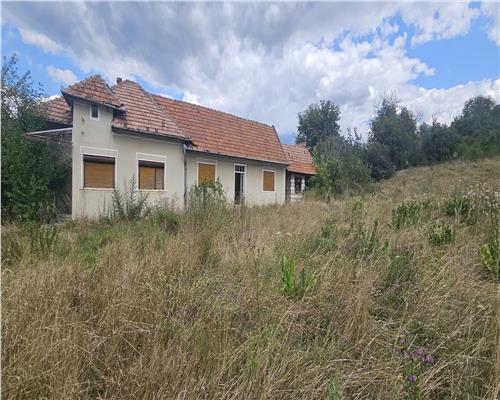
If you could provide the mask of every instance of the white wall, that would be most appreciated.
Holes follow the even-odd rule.
[[[73,143],[72,156],[72,218],[98,218],[104,210],[106,205],[110,205],[112,189],[99,189],[83,188],[83,167],[82,154],[90,154],[115,157],[115,183],[119,189],[125,190],[133,174],[138,181],[138,153],[144,153],[152,156],[139,155],[140,158],[152,161],[166,160],[165,167],[165,191],[142,191],[148,194],[148,202],[152,204],[165,199],[175,201],[179,207],[183,207],[184,179],[184,158],[181,143],[162,140],[139,138],[112,133],[111,129],[112,111],[103,106],[99,106],[99,120],[90,118],[90,105],[86,103],[80,103],[75,101],[73,115],[73,130],[72,139]]]
[[[197,184],[198,172],[198,162],[216,163],[216,178],[220,181],[229,201],[233,202],[235,189],[234,180],[234,170],[235,164],[242,164],[246,166],[245,170],[244,187],[245,204],[252,206],[258,206],[272,204],[285,204],[285,168],[274,165],[245,160],[234,160],[210,155],[200,154],[189,152],[187,156],[187,184],[188,190],[193,186]],[[267,192],[263,191],[263,170],[270,170],[275,171],[275,192]]]
[[[90,117],[90,104],[75,101],[73,109],[72,160],[72,218],[98,218],[111,204],[112,189],[83,188],[83,154],[99,155],[115,158],[115,184],[123,192],[134,174],[138,181],[138,157],[152,161],[160,161],[165,159],[165,191],[142,191],[148,194],[148,203],[152,204],[164,200],[174,201],[180,209],[184,206],[184,157],[182,145],[180,142],[133,137],[111,132],[112,110],[103,106],[99,106],[99,120]],[[199,155],[195,153],[187,153],[187,190],[197,184],[198,170],[198,161],[216,163],[216,177],[221,183],[229,201],[234,201],[234,164],[244,164],[246,168],[244,183],[245,204],[250,205],[285,204],[285,168],[260,162],[235,160],[209,155]],[[275,192],[263,192],[263,170],[275,170]]]

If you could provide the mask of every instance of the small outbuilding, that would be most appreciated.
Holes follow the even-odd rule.
[[[303,142],[302,144],[290,145],[283,144],[283,150],[288,160],[289,164],[286,171],[286,200],[288,204],[302,200],[307,180],[312,176],[316,174],[316,169],[311,154]]]

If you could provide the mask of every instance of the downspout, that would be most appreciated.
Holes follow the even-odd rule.
[[[187,206],[187,166],[186,147],[186,142],[183,142],[182,144],[184,160],[184,211],[186,210]]]

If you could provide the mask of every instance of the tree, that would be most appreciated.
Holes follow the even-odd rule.
[[[451,126],[457,133],[460,137],[460,143],[458,147],[458,153],[461,158],[468,158],[472,159],[486,156],[490,156],[500,154],[500,105],[496,104],[490,97],[478,96],[468,100],[465,104],[461,115],[454,119]]]
[[[299,123],[296,143],[305,143],[307,147],[310,151],[321,141],[329,137],[340,135],[340,128],[339,124],[340,114],[340,108],[329,100],[321,100],[319,104],[312,104],[304,111],[298,114]]]
[[[327,193],[332,191],[335,193],[342,193],[348,190],[357,192],[363,190],[371,181],[369,170],[363,162],[362,155],[364,149],[359,137],[355,131],[354,135],[348,135],[347,139],[339,135],[329,137],[321,141],[316,147],[314,153],[317,169],[317,174],[313,181],[322,193]]]
[[[387,179],[393,176],[395,172],[395,167],[390,157],[389,149],[384,145],[380,143],[376,142],[371,142],[368,146],[365,153],[365,162],[369,169],[371,174],[372,178],[378,181],[383,179]]]
[[[8,60],[4,58],[1,73],[1,92],[2,96],[1,109],[2,132],[1,143],[2,156],[1,161],[2,172],[1,185],[2,217],[7,219],[38,220],[47,218],[47,211],[54,202],[56,195],[62,191],[66,175],[69,170],[67,165],[61,161],[61,157],[48,144],[38,141],[30,140],[25,137],[25,132],[43,127],[43,120],[37,112],[37,103],[43,94],[40,88],[35,87],[29,72],[19,76],[17,66],[18,58],[14,55]]]
[[[398,101],[389,97],[385,97],[382,101],[380,105],[376,110],[376,115],[370,122],[370,132],[369,143],[377,143],[386,146],[389,158],[397,170],[409,167],[416,164],[418,159],[418,145],[417,126],[416,119],[412,112],[405,107],[400,107]]]
[[[456,157],[459,143],[459,137],[453,128],[443,124],[439,123],[434,120],[431,126],[425,123],[421,125],[419,130],[421,139],[422,151],[426,158],[427,162],[433,164],[448,161]]]

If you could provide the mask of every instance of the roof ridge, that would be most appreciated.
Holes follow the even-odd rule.
[[[240,119],[246,121],[258,124],[258,125],[262,125],[266,127],[275,129],[274,125],[270,125],[262,122],[247,118],[242,117],[231,113],[219,110],[209,107],[197,104],[192,103],[182,100],[171,98],[158,94],[152,94],[153,96],[162,98],[176,102],[187,104],[191,106],[197,107],[216,112]]]

